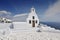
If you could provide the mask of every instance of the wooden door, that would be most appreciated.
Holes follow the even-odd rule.
[[[35,27],[35,21],[33,19],[32,23],[32,27]]]

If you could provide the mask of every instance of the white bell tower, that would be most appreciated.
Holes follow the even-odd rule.
[[[34,9],[32,6],[31,11],[28,16],[27,20],[27,24],[32,27],[37,27],[39,23],[39,20],[37,15],[35,11],[35,7]]]

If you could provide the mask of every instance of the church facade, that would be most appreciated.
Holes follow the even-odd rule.
[[[39,20],[35,10],[35,8],[31,8],[31,11],[28,16],[27,21],[28,24],[33,27],[37,27],[39,23]]]

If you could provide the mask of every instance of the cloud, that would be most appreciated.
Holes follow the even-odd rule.
[[[0,11],[0,14],[12,14],[10,12],[4,11]]]
[[[58,1],[53,5],[51,6],[50,4],[49,8],[44,12],[46,13],[42,16],[45,16],[42,18],[44,22],[45,21],[49,21],[56,22],[60,22],[60,1]]]
[[[23,13],[25,14],[18,14],[13,17],[23,16],[27,15],[27,13]]]
[[[13,17],[13,21],[22,22],[26,22],[26,17],[27,19],[28,15],[27,13],[22,13],[24,14],[18,14]]]
[[[9,18],[11,18],[11,12],[5,11],[0,11],[0,17]]]
[[[46,11],[43,13],[45,14],[39,15],[40,21],[44,21],[53,22],[60,22],[60,1],[58,0],[58,1],[54,3],[54,4],[49,6],[47,10],[46,8]],[[25,13],[23,14],[19,14],[14,16],[14,20],[20,19],[18,20],[24,20],[27,16],[26,15],[28,14]],[[24,17],[25,17],[25,18],[24,19]]]

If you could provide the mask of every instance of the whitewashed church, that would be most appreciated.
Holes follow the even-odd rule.
[[[34,8],[31,8],[31,11],[28,16],[27,20],[27,24],[28,24],[32,27],[37,27],[39,23],[39,21],[38,17]]]

